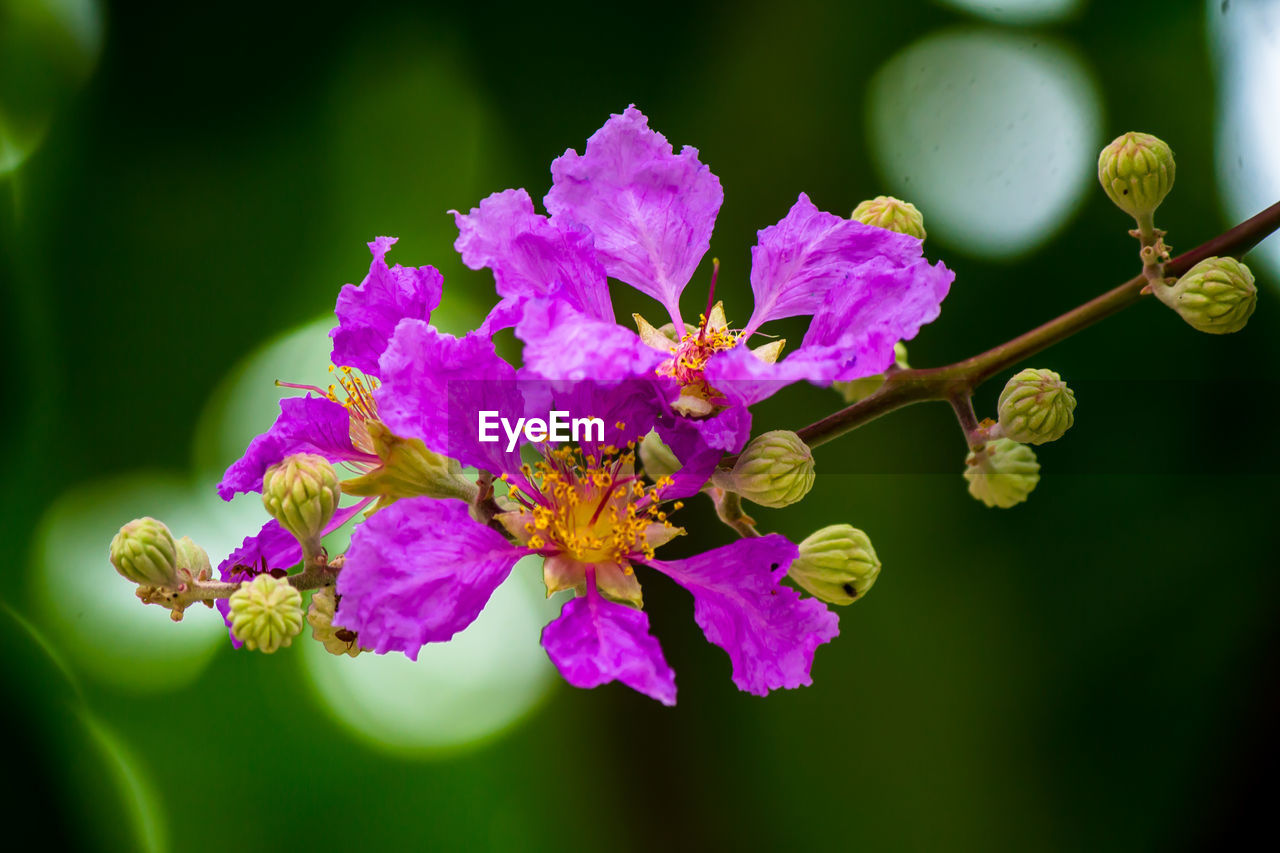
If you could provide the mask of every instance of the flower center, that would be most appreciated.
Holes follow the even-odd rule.
[[[657,367],[658,374],[673,377],[686,388],[699,388],[705,398],[709,398],[715,393],[706,382],[703,373],[707,361],[715,353],[731,349],[738,344],[738,334],[725,327],[709,329],[705,314],[701,319],[700,331],[687,333],[671,350],[672,357]]]
[[[648,489],[634,471],[634,442],[623,451],[607,446],[601,459],[572,447],[556,448],[545,459],[521,468],[528,490],[509,482],[509,495],[524,507],[521,517],[527,546],[546,555],[559,554],[583,564],[626,566],[631,556],[653,557],[654,546],[671,537],[675,529],[660,506],[661,492],[671,484],[670,478],[663,478]]]

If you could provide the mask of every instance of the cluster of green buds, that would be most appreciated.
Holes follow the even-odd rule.
[[[1251,271],[1236,259],[1228,257],[1211,257],[1200,262],[1175,282],[1164,280],[1163,263],[1169,256],[1162,239],[1164,232],[1154,228],[1153,214],[1172,188],[1176,171],[1173,153],[1169,146],[1157,137],[1146,133],[1130,132],[1120,136],[1102,150],[1098,163],[1099,180],[1108,197],[1122,210],[1134,218],[1138,226],[1134,233],[1143,243],[1144,274],[1148,279],[1148,290],[1198,331],[1214,334],[1233,333],[1243,328],[1254,311],[1257,291]]]
[[[211,578],[211,565],[206,552],[189,537],[174,538],[168,527],[154,518],[144,517],[129,522],[119,529],[109,545],[109,561],[120,575],[137,585],[136,594],[145,603],[158,603],[168,608],[173,621],[181,621],[186,607],[192,600],[184,596],[193,586]],[[205,600],[206,606],[212,606],[211,601]]]
[[[814,462],[811,450],[795,432],[784,430],[774,430],[762,434],[751,441],[739,456],[731,472],[717,471],[712,481],[715,486],[734,493],[758,505],[773,508],[785,507],[799,502],[812,488],[815,479]]]

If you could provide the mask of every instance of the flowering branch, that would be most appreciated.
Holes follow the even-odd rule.
[[[797,434],[811,447],[827,443],[891,411],[919,402],[964,397],[994,375],[1139,301],[1150,283],[1146,275],[1140,274],[1121,285],[1036,328],[973,357],[939,368],[896,370],[889,372],[883,385],[863,400],[798,430]],[[1205,258],[1227,256],[1239,258],[1280,227],[1280,201],[1257,215],[1165,264],[1165,275],[1180,276]]]

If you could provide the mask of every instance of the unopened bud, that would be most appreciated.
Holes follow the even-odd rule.
[[[212,577],[212,567],[206,551],[198,545],[189,537],[182,537],[176,541],[176,548],[177,554],[176,565],[180,576],[187,581],[194,581],[207,580]]]
[[[293,638],[301,632],[303,619],[301,593],[286,580],[264,573],[241,585],[229,598],[231,630],[235,637],[249,649],[271,654],[281,647],[290,645]]]
[[[868,397],[883,385],[886,378],[885,374],[878,374],[854,380],[833,382],[832,387],[840,393],[846,403],[852,404]],[[895,344],[894,350],[896,367],[902,370],[909,369],[907,358],[907,349],[904,343],[900,341]]]
[[[1007,382],[999,397],[998,408],[999,422],[1005,437],[1020,443],[1037,445],[1057,440],[1073,425],[1076,402],[1074,394],[1057,373],[1046,369],[1025,369],[1014,376]]]
[[[357,641],[357,636],[355,632],[334,625],[333,620],[337,604],[336,593],[333,586],[325,586],[313,593],[306,617],[307,622],[311,625],[313,638],[322,643],[325,649],[332,654],[356,657],[362,650]]]
[[[1214,334],[1232,333],[1244,328],[1256,307],[1257,291],[1253,275],[1246,265],[1230,257],[1216,257],[1201,261],[1171,286],[1156,286],[1154,293],[1160,300],[1173,309],[1190,325],[1199,331]]]
[[[366,426],[372,446],[381,461],[380,466],[364,475],[344,481],[341,485],[342,491],[355,496],[377,496],[381,498],[380,507],[403,498],[423,496],[438,498],[454,498],[470,502],[476,497],[477,485],[463,477],[461,466],[456,460],[439,455],[428,449],[420,439],[405,439],[394,434],[384,425],[376,421],[367,421]]]
[[[679,460],[666,444],[662,440],[655,431],[650,431],[639,444],[639,453],[645,474],[655,482],[661,478],[673,476],[682,466]]]
[[[970,494],[989,507],[1009,508],[1025,501],[1038,482],[1040,467],[1033,450],[1026,445],[1004,438],[989,441],[981,450],[971,452],[966,460],[965,476]]]
[[[1156,137],[1146,133],[1130,132],[1118,137],[1101,151],[1098,162],[1098,178],[1105,192],[1118,207],[1138,220],[1150,217],[1172,188],[1175,176],[1175,167],[1173,153],[1168,145]]]
[[[809,593],[826,602],[839,605],[849,604],[865,595],[877,580],[881,565],[870,540],[864,532],[847,524],[838,524],[822,528],[799,543],[799,556],[791,565],[787,574]]]
[[[177,546],[168,528],[158,520],[148,517],[132,520],[121,528],[110,543],[109,557],[112,564],[123,577],[139,585],[155,587],[173,587],[178,584],[177,569]]]
[[[874,199],[861,202],[852,212],[850,218],[856,221],[905,234],[924,240],[926,236],[922,214],[914,205],[890,196],[878,196]]]
[[[263,481],[263,503],[268,512],[306,548],[316,542],[337,508],[341,492],[336,473],[330,463],[321,456],[313,454],[294,454],[268,469]]]
[[[743,451],[731,472],[715,476],[715,485],[737,493],[742,497],[759,505],[775,508],[784,507],[800,501],[812,488],[814,481],[814,461],[809,447],[793,431],[775,430],[761,434],[750,442]]]

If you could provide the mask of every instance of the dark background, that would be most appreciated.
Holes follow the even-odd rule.
[[[482,744],[434,755],[372,749],[318,710],[292,648],[270,658],[220,649],[198,678],[146,691],[77,666],[78,654],[36,602],[37,534],[50,503],[69,490],[146,469],[190,477],[200,414],[230,369],[270,338],[331,310],[338,288],[368,268],[363,243],[379,233],[401,236],[392,260],[441,268],[449,298],[479,312],[491,297],[491,277],[460,267],[448,211],[513,185],[544,194],[550,161],[633,101],[674,144],[695,144],[727,190],[713,243],[731,318],[748,314],[747,247],[804,191],[833,212],[895,187],[876,168],[867,128],[867,82],[894,53],[951,26],[1036,32],[1072,47],[1097,84],[1101,144],[1129,128],[1156,132],[1178,151],[1178,184],[1157,218],[1181,251],[1231,225],[1214,174],[1215,82],[1202,3],[1084,3],[1076,15],[1026,30],[986,22],[951,7],[922,3],[562,4],[108,5],[97,64],[55,32],[31,24],[36,4],[3,0],[0,105],[13,133],[44,128],[20,169],[0,177],[5,439],[0,659],[6,743],[5,829],[91,849],[488,848],[501,850],[630,849],[1101,850],[1204,849],[1269,828],[1275,793],[1277,665],[1275,366],[1280,351],[1274,274],[1259,264],[1259,311],[1240,335],[1202,336],[1150,300],[1030,361],[1060,371],[1080,397],[1075,429],[1039,452],[1044,478],[1026,506],[988,511],[964,492],[962,439],[945,405],[901,411],[817,452],[819,482],[802,507],[757,515],[765,526],[799,539],[818,526],[846,520],[870,532],[886,568],[872,597],[842,612],[841,637],[818,652],[814,686],[760,700],[734,690],[725,654],[703,641],[681,590],[646,577],[647,610],[680,681],[680,705],[669,710],[616,685],[584,692],[560,685],[520,723]],[[913,366],[944,364],[999,342],[1129,277],[1137,259],[1123,219],[1092,183],[1049,241],[1014,257],[992,257],[931,236],[925,250],[958,274],[941,319],[910,345]],[[831,391],[796,386],[760,408],[758,427],[797,427],[836,408]],[[686,552],[729,541],[706,505],[685,510]],[[979,415],[991,414],[1002,376],[977,397]],[[1035,190],[1039,174],[1002,175]]]

